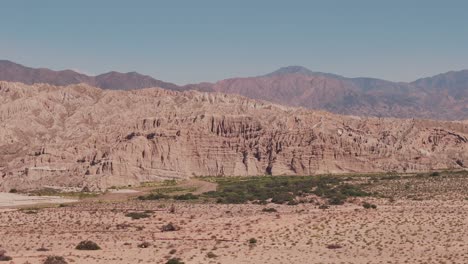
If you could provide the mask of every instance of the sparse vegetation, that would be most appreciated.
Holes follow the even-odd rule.
[[[147,195],[141,196],[138,197],[139,200],[156,200],[165,199],[169,198],[169,196],[161,193],[152,193]]]
[[[167,224],[162,226],[161,229],[162,232],[165,232],[176,231],[180,229],[175,225],[173,223],[169,223]]]
[[[298,203],[297,197],[310,195],[314,194],[318,196],[326,198],[330,204],[335,205],[343,204],[345,200],[349,197],[367,196],[369,194],[361,189],[358,185],[353,185],[345,182],[344,178],[329,176],[265,176],[261,177],[229,178],[215,179],[218,184],[218,190],[203,194],[208,197],[215,198],[218,203],[233,204],[239,204],[249,202],[261,203],[271,199],[271,203],[295,205]]]
[[[36,250],[40,252],[46,252],[50,250],[48,249],[43,246],[42,246]]]
[[[63,258],[65,257],[59,256],[48,256],[44,261],[43,263],[46,264],[65,264],[69,263]]]
[[[173,258],[169,259],[166,263],[167,264],[184,264],[186,263],[182,262],[180,258]]]
[[[329,206],[325,204],[321,204],[318,208],[324,210],[329,209]]]
[[[137,245],[139,246],[137,247],[142,248],[147,248],[151,246],[152,245],[148,242],[143,242]]]
[[[86,241],[81,241],[76,247],[75,249],[80,250],[100,250],[101,248],[95,242],[88,240],[84,240]]]
[[[133,219],[134,220],[142,219],[143,218],[148,218],[152,216],[147,212],[130,212],[124,215],[127,217],[129,217]]]
[[[177,195],[173,197],[176,200],[195,200],[199,198],[198,196],[193,194],[194,193],[186,193],[188,194]]]
[[[215,258],[218,256],[212,252],[208,252],[206,256],[209,258]]]
[[[366,209],[375,209],[378,207],[374,204],[368,203],[369,202],[365,202],[361,205]]]
[[[330,249],[338,249],[342,248],[342,246],[338,244],[331,244],[327,245],[327,248]]]
[[[271,212],[276,212],[278,211],[274,208],[264,208],[263,207],[262,212],[266,212],[273,213]]]
[[[1,250],[0,248],[0,261],[8,261],[12,260],[12,257],[6,255],[6,251],[5,250]]]

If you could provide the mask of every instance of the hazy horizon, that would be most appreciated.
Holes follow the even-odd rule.
[[[227,3],[216,1],[173,1],[166,3],[159,1],[141,1],[130,3],[122,1],[110,1],[70,3],[49,0],[40,2],[30,1],[17,1],[4,4],[4,12],[1,17],[0,33],[5,36],[0,45],[0,57],[29,67],[44,67],[56,70],[70,69],[90,75],[96,75],[111,71],[130,72],[135,71],[165,81],[181,84],[216,81],[232,77],[242,77],[263,75],[289,65],[300,65],[315,71],[332,73],[350,77],[368,77],[407,82],[441,73],[468,68],[468,52],[465,48],[468,44],[468,18],[464,13],[468,4],[462,1],[394,1],[387,3],[372,1],[356,1],[352,3],[337,1],[290,1],[286,3],[279,1],[239,1]]]

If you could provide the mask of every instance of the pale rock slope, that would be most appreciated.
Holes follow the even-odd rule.
[[[163,179],[210,175],[218,176],[251,175],[295,175],[355,172],[422,171],[441,169],[463,169],[468,163],[468,123],[402,119],[362,118],[281,106],[240,96],[193,91],[179,92],[157,89],[147,89],[128,91],[103,90],[82,84],[61,87],[44,84],[27,85],[19,83],[0,82],[0,190],[40,188],[46,186],[70,186],[97,189]]]

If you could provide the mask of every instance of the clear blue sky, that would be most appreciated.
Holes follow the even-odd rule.
[[[408,81],[421,77],[443,72],[468,68],[468,1],[396,0],[342,0],[312,1],[240,0],[134,1],[104,0],[57,1],[46,0],[14,1],[2,0],[0,8],[0,59],[7,59],[34,67],[42,66],[57,70],[68,68],[95,75],[112,70],[123,71],[136,71],[156,78],[181,84],[205,81],[213,81],[236,76],[254,76],[270,72],[282,66],[301,65],[315,71],[331,72],[351,77],[368,76],[397,81]]]

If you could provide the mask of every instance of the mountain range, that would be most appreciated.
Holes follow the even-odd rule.
[[[125,90],[138,89],[152,87],[159,87],[165,89],[176,90],[180,87],[174,84],[157,80],[149,76],[140,74],[135,72],[122,73],[114,71],[95,76],[90,76],[70,70],[55,71],[45,68],[31,68],[6,60],[0,60],[0,80],[14,82],[19,82],[27,84],[43,83],[61,86],[82,83],[97,87],[104,89],[121,90]]]
[[[453,71],[421,79],[411,82],[394,82],[372,78],[349,78],[329,73],[315,72],[300,66],[289,66],[262,76],[225,79],[212,84],[208,82],[181,86],[155,79],[149,76],[131,72],[127,73],[111,72],[95,76],[89,76],[69,70],[57,71],[42,68],[36,69],[27,67],[8,61],[0,61],[0,80],[20,82],[27,84],[44,83],[55,85],[66,85],[84,83],[104,89],[125,90],[158,87],[165,89],[181,91],[188,90],[195,90],[207,92],[216,92],[242,95],[250,98],[264,100],[289,106],[302,107],[310,109],[318,109],[340,114],[363,116],[460,120],[468,119],[468,70]]]

